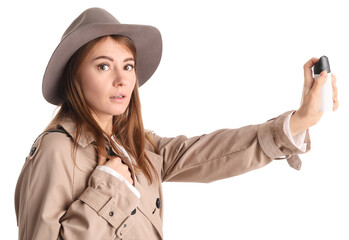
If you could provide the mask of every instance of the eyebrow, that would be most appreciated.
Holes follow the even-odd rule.
[[[106,56],[102,55],[104,56],[99,56],[94,59],[94,61],[100,59],[106,59],[113,62],[115,60],[113,58]],[[122,62],[132,61],[136,61],[132,58],[127,58]]]

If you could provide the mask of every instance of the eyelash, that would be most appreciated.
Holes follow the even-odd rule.
[[[134,70],[134,66],[132,64],[128,64],[123,68],[128,71]],[[132,69],[131,70],[127,70],[127,67],[131,67]]]
[[[134,70],[134,65],[130,64],[128,64],[124,67],[124,71],[125,70],[129,71]],[[103,70],[104,65],[105,66],[109,67],[109,65],[107,64],[101,64],[97,66],[99,70],[103,71],[107,71],[105,70]],[[129,67],[133,68],[130,70],[126,69]]]
[[[109,65],[107,64],[101,64],[97,66],[99,70],[106,71],[104,70],[103,69],[104,65],[105,66],[109,67]]]

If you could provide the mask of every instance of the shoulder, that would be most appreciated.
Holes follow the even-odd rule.
[[[157,153],[159,153],[159,144],[162,139],[162,137],[158,136],[155,132],[150,130],[146,130],[145,132],[146,136],[146,142],[145,149],[152,152]]]
[[[145,148],[146,150],[154,152],[155,151],[154,146],[156,133],[155,135],[154,131],[145,129],[145,133],[146,141]]]
[[[146,138],[147,145],[148,144],[153,145],[150,143],[154,143],[156,146],[160,140],[164,137],[159,136],[158,134],[151,130],[145,130]]]
[[[56,149],[64,149],[67,147],[71,146],[73,143],[71,138],[67,133],[63,132],[46,132],[39,138],[41,138],[38,144],[40,147],[49,149],[53,147]]]
[[[32,161],[32,163],[47,161],[48,158],[51,164],[56,163],[60,161],[63,161],[67,159],[71,159],[71,154],[73,147],[73,141],[68,135],[63,132],[44,132],[37,138],[31,148],[29,155],[27,159]]]

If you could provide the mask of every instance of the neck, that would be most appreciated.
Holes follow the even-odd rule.
[[[114,117],[110,116],[104,117],[93,115],[94,118],[98,124],[101,128],[103,130],[104,130],[107,135],[110,136],[112,135],[113,118]]]

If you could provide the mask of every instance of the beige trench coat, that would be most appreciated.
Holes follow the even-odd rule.
[[[95,240],[122,239],[144,239],[148,240],[163,239],[162,225],[163,211],[161,182],[149,186],[143,174],[137,174],[134,185],[142,195],[140,199],[122,182],[108,173],[95,169],[97,164],[96,153],[91,135],[82,136],[78,142],[77,161],[75,165],[72,158],[73,137],[75,133],[75,124],[68,119],[60,124],[70,136],[66,134],[53,132],[41,135],[34,144],[19,176],[15,194],[15,207],[19,229],[19,239],[24,240],[74,239]],[[183,136],[172,138],[162,138],[154,134],[154,139],[160,151],[159,155],[148,145],[146,151],[157,171],[162,181],[201,182],[209,182],[238,175],[264,166],[276,158],[283,156],[290,156],[302,153],[289,140],[283,129],[283,122],[290,111],[259,125],[252,125],[237,129],[222,129],[209,134],[190,138]],[[311,150],[308,130],[306,137],[307,151]]]

